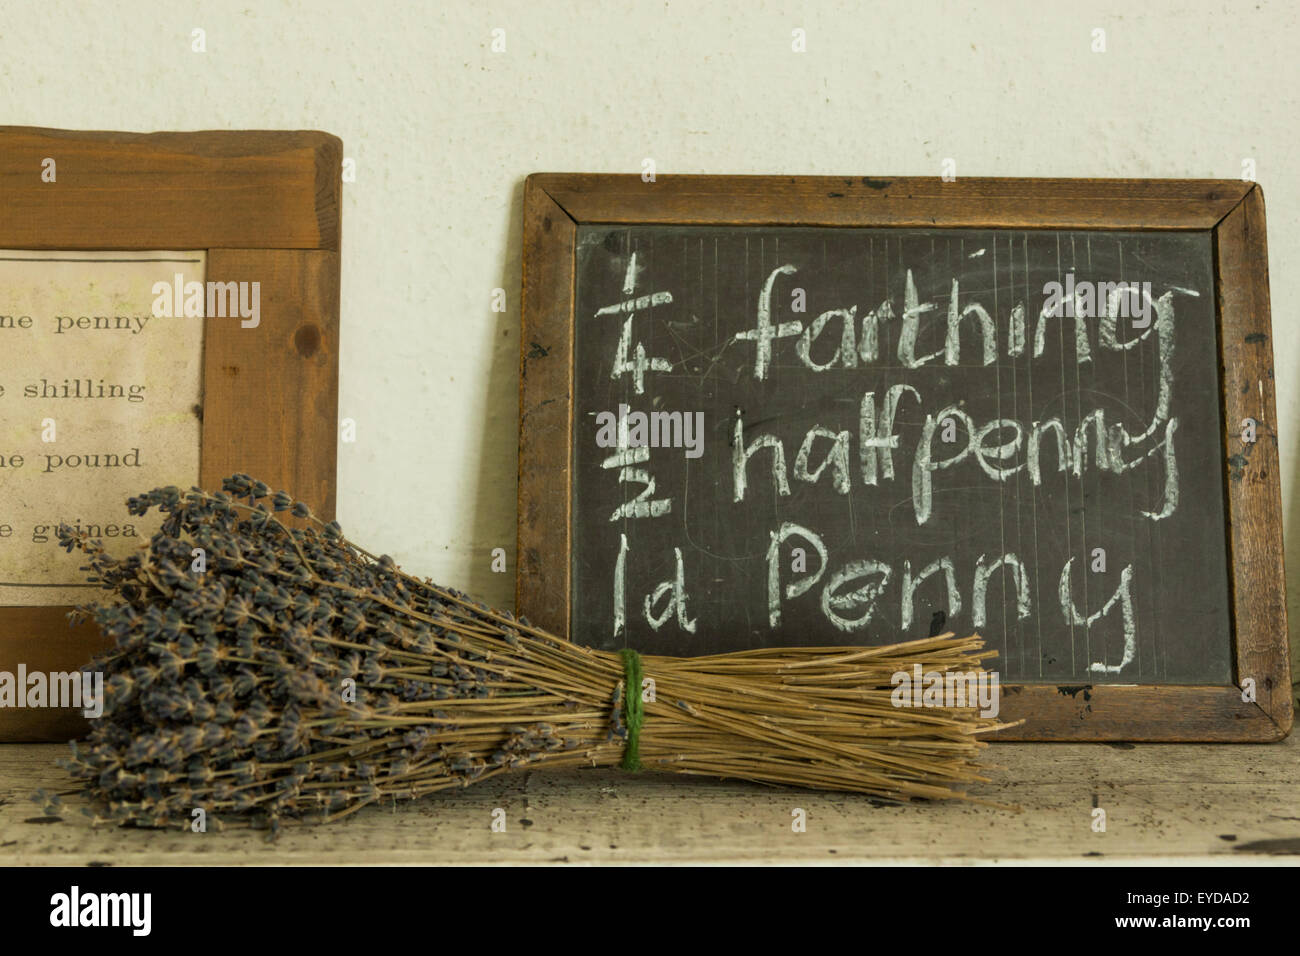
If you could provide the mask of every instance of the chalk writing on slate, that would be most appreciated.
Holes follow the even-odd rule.
[[[1003,681],[1225,684],[1232,676],[1222,448],[1211,239],[1206,232],[1041,231],[579,226],[576,273],[572,637],[588,644],[690,656],[762,646],[877,644],[926,636],[937,619],[959,633],[978,631],[997,651]]]

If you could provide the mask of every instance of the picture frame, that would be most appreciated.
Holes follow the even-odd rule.
[[[319,515],[334,516],[338,387],[342,141],[317,131],[91,132],[0,126],[0,248],[28,250],[206,250],[208,281],[261,283],[261,320],[255,329],[224,318],[204,318],[201,419],[200,486],[219,490],[222,477],[242,471],[312,502]],[[107,645],[91,623],[68,626],[69,607],[0,607],[0,670],[13,671],[16,664],[49,672],[78,670]],[[0,709],[0,740],[58,740],[81,733],[86,725],[76,710]],[[41,176],[52,159],[57,175],[53,182]]]

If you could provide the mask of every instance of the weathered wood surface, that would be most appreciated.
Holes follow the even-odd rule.
[[[223,478],[237,472],[250,474],[309,503],[327,521],[335,512],[338,404],[340,254],[326,250],[212,250],[208,257],[208,279],[216,282],[260,282],[262,318],[257,328],[244,328],[238,319],[207,318],[204,345],[203,441],[200,484],[207,489],[219,489]]]
[[[937,177],[826,177],[684,175],[667,176],[648,184],[638,175],[540,173],[529,177],[529,185],[545,192],[578,223],[713,224],[932,227],[1098,229],[1210,229],[1238,205],[1254,184],[1222,180],[1056,179],[962,177],[948,183]]]
[[[530,177],[525,186],[520,375],[519,463],[518,468],[516,608],[527,607],[530,623],[563,635],[568,631],[570,580],[571,475],[567,463],[557,481],[535,483],[533,476],[550,472],[549,462],[571,460],[572,428],[570,413],[573,384],[573,339],[571,319],[576,231],[574,221]]]
[[[67,751],[61,745],[0,745],[0,865],[312,864],[787,863],[980,862],[1002,860],[1117,862],[1300,863],[1300,741],[1293,737],[1277,745],[1155,745],[999,744],[985,751],[991,781],[971,793],[1021,805],[1020,813],[955,802],[904,807],[880,806],[863,797],[599,770],[562,773],[522,772],[414,804],[368,808],[331,826],[287,830],[275,844],[252,831],[191,832],[91,829],[78,798],[66,797],[60,822],[46,821],[31,795],[37,788],[63,788],[68,778],[52,761]],[[491,832],[492,811],[500,806],[506,813],[507,832]],[[807,832],[791,832],[793,808],[807,811]],[[1107,812],[1106,833],[1092,831],[1094,804]]]
[[[0,127],[0,195],[5,196],[5,215],[0,221],[0,248],[41,249],[94,249],[339,248],[342,144],[337,137],[318,131],[218,131],[149,133],[95,132],[25,127]],[[44,159],[55,160],[56,183],[41,181]]]
[[[1237,642],[1237,681],[1255,680],[1258,712],[1253,725],[1269,739],[1286,734],[1293,722],[1288,646],[1282,636],[1288,633],[1279,452],[1267,251],[1262,190],[1256,186],[1215,231],[1219,273],[1233,280],[1219,282],[1221,391],[1223,397],[1227,479],[1225,486],[1230,527],[1230,557],[1234,563],[1232,600]],[[1242,430],[1248,418],[1257,422],[1257,439],[1251,443],[1242,441]]]

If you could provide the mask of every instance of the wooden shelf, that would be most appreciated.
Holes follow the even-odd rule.
[[[0,744],[0,865],[74,865],[696,863],[984,862],[997,861],[1279,863],[1300,861],[1300,742],[1293,736],[1275,745],[994,744],[985,753],[991,782],[970,792],[1023,807],[1019,814],[956,802],[903,807],[881,806],[866,797],[773,789],[754,785],[602,770],[559,773],[523,772],[413,804],[368,808],[332,826],[289,829],[274,844],[247,830],[202,833],[91,828],[78,798],[66,798],[61,822],[45,822],[31,793],[67,787],[67,776],[53,762],[67,751],[62,744]],[[807,811],[807,832],[791,832],[791,809]],[[1107,810],[1106,833],[1092,832],[1092,807]],[[492,810],[505,809],[507,832],[491,833]]]

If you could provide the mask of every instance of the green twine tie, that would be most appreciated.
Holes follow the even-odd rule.
[[[627,740],[621,765],[624,770],[634,772],[641,770],[642,766],[639,755],[639,738],[644,719],[644,708],[641,694],[642,674],[641,656],[632,648],[623,648],[620,652],[625,668],[624,712],[627,728]]]

